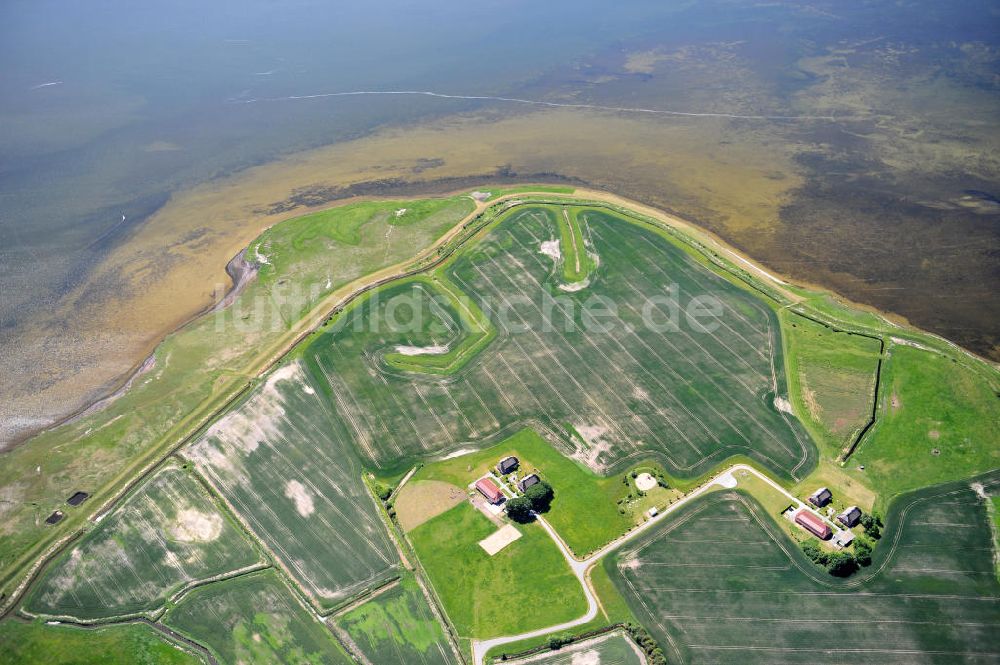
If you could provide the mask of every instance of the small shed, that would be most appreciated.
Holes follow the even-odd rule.
[[[821,518],[809,510],[805,509],[800,509],[796,514],[794,520],[798,524],[814,535],[823,540],[829,538],[832,532],[830,526],[824,522]]]
[[[528,488],[537,484],[541,481],[540,477],[536,474],[530,474],[521,480],[518,484],[519,489],[523,492],[527,490]]]
[[[817,507],[822,507],[828,504],[832,498],[832,494],[829,489],[825,487],[821,487],[814,492],[809,498],[808,501]]]
[[[848,530],[842,530],[835,535],[833,541],[839,548],[846,548],[853,542],[854,534]]]
[[[858,506],[851,506],[837,516],[836,519],[846,527],[850,528],[858,524],[862,515],[862,512]]]
[[[513,456],[509,456],[500,460],[496,467],[497,471],[502,475],[505,475],[517,469],[519,465],[519,460]]]
[[[478,480],[475,484],[475,488],[492,504],[498,504],[503,501],[504,495],[494,481],[490,478],[485,477]]]

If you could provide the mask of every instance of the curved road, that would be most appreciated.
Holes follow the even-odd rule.
[[[728,489],[736,487],[738,482],[733,472],[744,471],[756,476],[786,497],[799,508],[809,509],[839,532],[838,527],[785,490],[782,486],[752,467],[744,464],[736,464],[723,471],[658,514],[617,539],[612,541],[585,559],[577,559],[552,526],[539,515],[535,515],[539,522],[558,546],[568,564],[580,583],[588,603],[587,612],[575,620],[516,635],[472,641],[474,665],[483,665],[487,653],[494,648],[502,645],[542,636],[576,627],[588,623],[596,617],[599,603],[587,580],[588,572],[593,565],[606,555],[650,529],[686,504],[717,486]]]

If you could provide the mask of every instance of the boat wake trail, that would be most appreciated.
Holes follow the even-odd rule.
[[[775,121],[811,121],[834,122],[858,119],[851,117],[840,117],[829,115],[787,115],[745,114],[714,112],[689,112],[652,108],[607,106],[594,104],[556,102],[497,96],[448,94],[432,91],[409,90],[371,91],[350,91],[239,100],[231,100],[232,103],[248,104],[319,99],[341,97],[370,96],[422,96],[445,99],[498,102],[549,107],[625,113],[659,115],[700,118],[712,118]]]

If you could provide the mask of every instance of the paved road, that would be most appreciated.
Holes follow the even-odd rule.
[[[707,482],[629,532],[606,545],[585,559],[577,559],[552,526],[541,515],[536,515],[539,522],[558,546],[568,564],[580,583],[588,602],[587,613],[571,621],[516,635],[472,641],[474,665],[484,665],[486,653],[498,646],[562,631],[588,623],[596,617],[598,608],[597,599],[587,581],[588,570],[603,557],[652,528],[691,501],[716,487],[733,488],[739,484],[733,472],[744,471],[756,476],[801,508],[812,509],[764,474],[745,464],[736,464],[719,473]],[[828,523],[832,523],[816,511],[812,511]],[[834,525],[835,532],[840,530]]]

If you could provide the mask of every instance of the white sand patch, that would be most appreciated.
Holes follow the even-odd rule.
[[[978,482],[970,483],[970,487],[980,498],[985,499],[990,498],[986,492],[985,487],[982,483]]]
[[[310,395],[314,395],[315,391],[311,386],[307,385],[303,385],[303,390],[306,394]]]
[[[266,255],[261,254],[259,245],[254,248],[255,259],[258,264],[263,265],[271,265]]]
[[[933,352],[934,350],[928,347],[914,341],[892,336],[890,338],[892,342],[899,345],[908,346],[914,348],[920,349],[926,351]]]
[[[407,208],[402,208],[394,211],[394,214],[396,218],[400,218],[402,216],[407,212]]]
[[[631,571],[635,571],[641,569],[641,564],[639,559],[636,554],[631,554],[623,561],[619,565],[620,569],[626,569]]]
[[[733,476],[732,472],[727,472],[717,478],[716,483],[724,488],[730,489],[736,487],[738,483],[737,479]]]
[[[473,191],[470,195],[473,199],[480,202],[485,201],[491,197],[491,193],[487,191],[480,191],[476,190],[478,191]]]
[[[171,537],[182,542],[207,542],[215,540],[221,534],[223,523],[222,517],[217,514],[204,513],[196,509],[188,508],[179,511],[175,522],[169,526],[168,530]]]
[[[278,368],[268,378],[262,389],[249,400],[242,408],[230,412],[210,427],[203,439],[190,449],[203,461],[219,462],[219,456],[207,451],[197,450],[213,438],[222,445],[224,451],[227,448],[248,454],[254,452],[258,446],[280,438],[280,427],[285,418],[285,398],[278,389],[278,384],[284,382],[297,382],[305,389],[308,385],[305,375],[299,363],[295,362]]]
[[[577,292],[582,290],[590,285],[590,280],[588,278],[581,281],[568,284],[560,284],[558,288],[565,292]]]
[[[514,526],[509,524],[504,526],[489,536],[478,543],[491,557],[510,544],[519,539],[522,535]]]
[[[274,371],[267,379],[265,390],[274,390],[277,383],[284,381],[293,380],[303,382],[304,378],[302,371],[301,366],[297,361],[283,366]]]
[[[236,468],[232,461],[214,444],[203,439],[190,447],[185,453],[198,467],[207,468],[211,468],[231,474],[236,473]]]
[[[645,390],[638,386],[634,386],[632,394],[633,399],[640,400],[649,400],[649,394]]]
[[[408,356],[427,355],[442,355],[448,352],[449,348],[445,345],[432,345],[421,347],[407,346],[395,346],[395,352]]]
[[[558,262],[561,258],[560,241],[557,239],[543,242],[540,245],[540,253],[550,257]]]
[[[253,641],[258,643],[261,642],[261,638],[260,634],[256,633],[255,632],[252,636]]]
[[[296,480],[291,480],[286,484],[284,495],[293,501],[297,511],[301,516],[306,517],[313,513],[315,509],[312,495],[304,485]]]
[[[590,649],[586,651],[572,653],[570,665],[601,665],[600,653],[596,650]]]
[[[641,491],[647,491],[653,489],[658,485],[658,481],[649,473],[644,472],[637,475],[635,481],[636,487]]]
[[[462,448],[448,454],[441,458],[442,460],[446,460],[455,458],[463,456],[470,453],[475,452],[475,448]]]
[[[780,396],[776,396],[773,402],[775,409],[779,411],[784,413],[793,414],[792,406],[790,402],[786,397]]]

